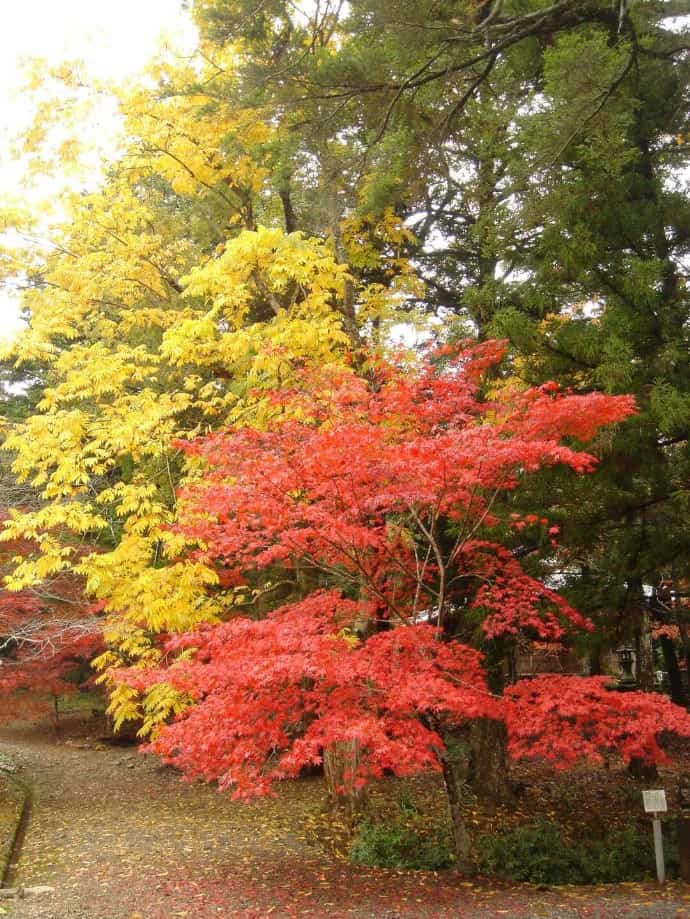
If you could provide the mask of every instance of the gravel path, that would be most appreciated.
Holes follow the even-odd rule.
[[[671,883],[660,892],[655,885],[629,884],[609,887],[538,890],[528,886],[498,887],[464,881],[456,876],[364,869],[329,860],[306,841],[305,826],[320,794],[318,779],[286,784],[278,798],[236,805],[206,786],[183,784],[177,774],[132,751],[108,747],[86,738],[58,741],[30,728],[4,728],[0,734],[0,754],[11,755],[34,785],[34,804],[14,882],[24,886],[51,885],[55,893],[21,900],[0,900],[0,915],[20,919],[161,919],[227,917],[258,919],[265,917],[354,917],[358,919],[485,919],[502,916],[541,919],[665,919],[690,917],[690,885]]]

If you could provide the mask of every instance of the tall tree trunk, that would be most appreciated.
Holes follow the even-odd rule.
[[[639,611],[639,624],[635,638],[637,662],[637,678],[638,686],[641,690],[649,692],[654,689],[654,663],[651,624],[648,611],[644,608]]]
[[[601,649],[599,648],[593,648],[588,657],[588,676],[598,676],[602,674]]]
[[[283,208],[285,227],[286,233],[294,233],[298,228],[298,224],[297,217],[292,204],[289,179],[286,179],[279,189],[279,195]]]
[[[508,778],[507,728],[504,722],[488,718],[479,718],[472,721],[469,731],[469,744],[467,782],[477,795],[499,801],[507,801],[513,797]]]
[[[673,642],[667,635],[661,635],[660,641],[669,680],[670,695],[673,702],[679,705],[683,706],[687,705],[687,697],[683,683],[676,652]]]
[[[638,688],[644,691],[651,692],[654,687],[654,665],[651,623],[642,587],[641,578],[631,578],[629,588],[632,598],[632,609],[637,612],[637,624],[635,635],[637,682]],[[629,772],[634,778],[644,781],[651,781],[658,779],[658,772],[655,764],[648,764],[634,756],[629,763]]]
[[[628,584],[624,613],[634,622],[634,639],[636,658],[636,682],[639,689],[649,692],[654,689],[654,663],[651,624],[646,597],[643,588],[642,579],[638,576],[630,576]],[[630,559],[630,570],[634,570],[637,564],[637,558]]]
[[[362,810],[366,799],[365,791],[356,785],[360,754],[359,746],[356,740],[337,742],[332,748],[324,750],[323,761],[329,808],[332,814],[342,816],[351,827]]]
[[[681,642],[683,649],[683,654],[686,664],[684,686],[686,688],[688,696],[690,697],[690,634],[685,623],[679,622],[679,631]]]

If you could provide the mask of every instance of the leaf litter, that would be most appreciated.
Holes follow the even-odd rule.
[[[276,797],[236,804],[207,785],[182,783],[177,773],[152,759],[106,746],[94,738],[95,725],[78,719],[67,724],[62,738],[49,734],[42,725],[13,725],[0,731],[0,752],[14,756],[34,783],[34,809],[18,867],[19,885],[53,885],[57,892],[48,898],[8,901],[0,915],[21,919],[218,919],[219,915],[246,919],[316,917],[368,919],[486,919],[502,915],[540,919],[610,919],[627,916],[650,919],[690,916],[690,888],[676,881],[660,889],[653,883],[543,889],[463,877],[455,872],[404,871],[353,866],[344,859],[347,835],[344,825],[328,836],[319,809],[325,793],[319,777],[284,783]],[[595,820],[605,810],[619,818],[631,808],[631,784],[614,770],[585,770],[566,779],[548,770],[538,775],[523,765],[518,775],[523,792],[511,814],[476,802],[471,818],[481,829],[527,820],[536,808],[560,818]],[[443,801],[432,779],[413,782],[412,792],[431,809]],[[385,780],[372,790],[373,805],[384,811],[401,787]]]

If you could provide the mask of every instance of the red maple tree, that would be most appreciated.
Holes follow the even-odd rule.
[[[655,735],[665,727],[690,735],[690,718],[680,710],[641,695],[609,693],[601,680],[558,677],[520,684],[500,697],[490,692],[483,657],[474,645],[524,636],[555,641],[592,625],[561,597],[526,573],[502,541],[516,524],[515,516],[498,511],[500,501],[534,471],[557,463],[581,474],[593,471],[597,461],[575,443],[590,440],[603,425],[620,421],[635,411],[632,398],[562,392],[554,385],[482,399],[481,386],[485,371],[502,359],[502,345],[490,341],[410,372],[385,364],[367,381],[350,374],[306,375],[300,390],[275,395],[276,410],[284,412],[269,432],[240,427],[180,446],[203,462],[204,476],[180,494],[181,529],[199,544],[197,555],[217,568],[222,585],[234,599],[225,622],[168,640],[168,665],[155,671],[130,671],[119,676],[142,689],[163,680],[188,693],[196,703],[155,735],[149,748],[192,775],[214,780],[240,797],[267,792],[273,780],[293,775],[338,747],[352,750],[350,778],[354,787],[386,771],[401,775],[430,768],[444,771],[461,863],[468,856],[468,843],[443,734],[478,717],[506,722],[514,755],[543,755],[562,765],[609,748],[627,756],[660,757]],[[273,609],[265,614],[267,596],[273,596]],[[261,616],[250,604],[260,596]]]
[[[0,587],[0,718],[13,718],[36,707],[40,710],[47,695],[53,698],[75,692],[80,684],[88,679],[90,660],[103,649],[101,625],[97,616],[98,610],[84,595],[80,579],[69,573],[60,573],[36,588],[13,592]],[[0,575],[10,571],[13,559],[30,554],[34,548],[29,541],[17,539],[0,543]]]

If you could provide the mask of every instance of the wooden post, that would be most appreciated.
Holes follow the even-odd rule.
[[[662,885],[665,881],[665,869],[663,847],[663,841],[660,814],[667,812],[667,806],[665,790],[661,789],[643,791],[643,803],[645,812],[651,815],[652,819],[656,869],[658,882]]]
[[[660,816],[656,813],[653,817],[653,832],[657,877],[659,884],[665,883],[665,868],[663,848],[663,842]]]

